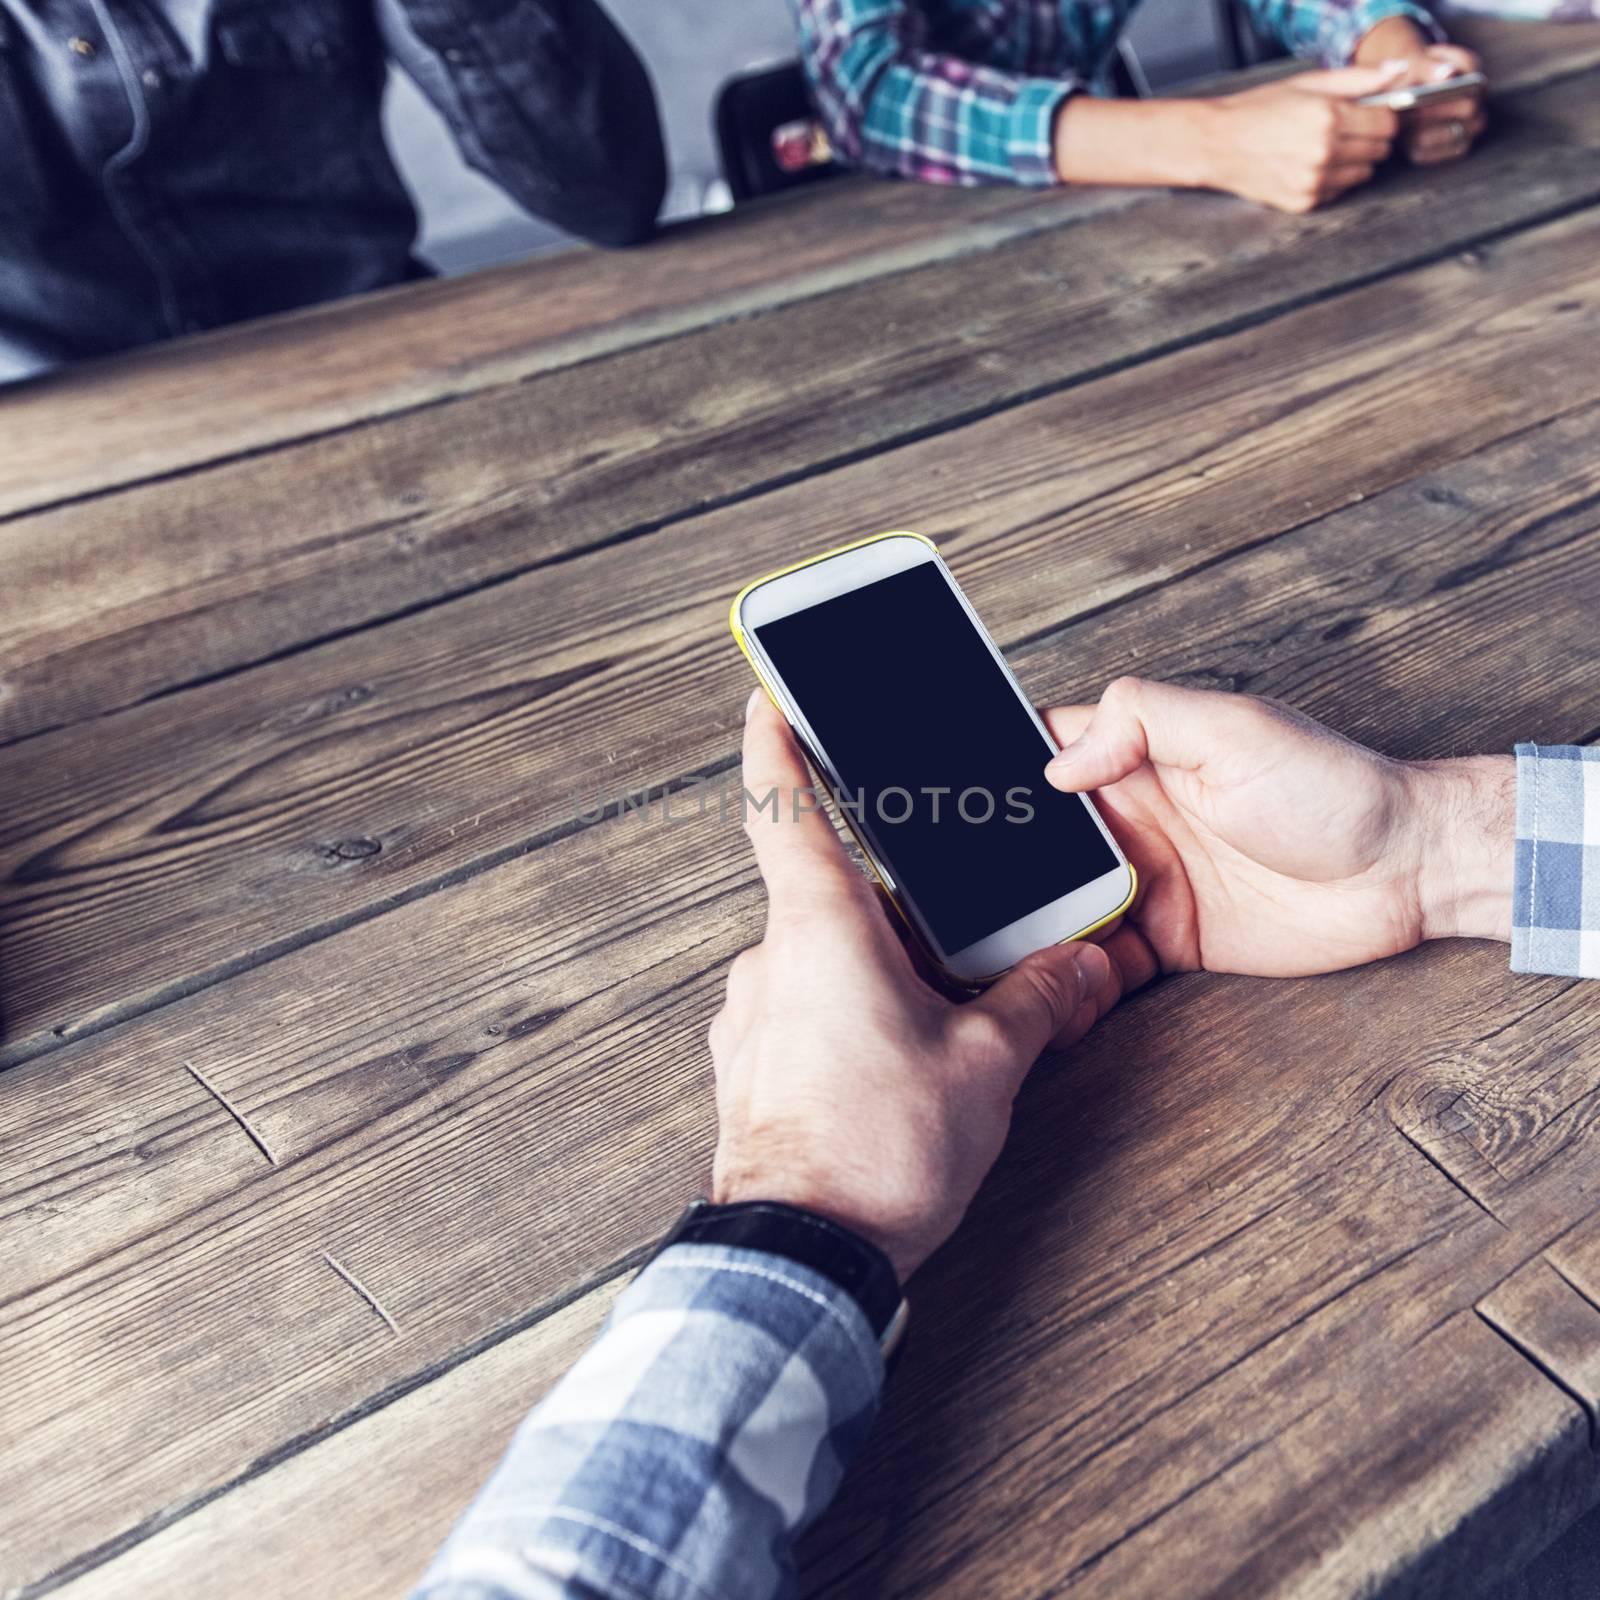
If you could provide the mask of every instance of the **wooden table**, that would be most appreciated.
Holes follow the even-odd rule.
[[[933,534],[1039,701],[1089,697],[1122,670],[1281,695],[1381,748],[1417,756],[1595,736],[1600,558],[1600,26],[1481,30],[1502,91],[1494,141],[1457,169],[1398,173],[1326,213],[1293,220],[1212,195],[952,193],[852,180],[687,230],[625,257],[581,253],[371,298],[63,374],[0,396],[0,1001],[0,1592],[75,1600],[274,1591],[347,1600],[401,1594],[497,1456],[517,1418],[586,1342],[633,1264],[705,1174],[714,1133],[705,1032],[729,957],[758,934],[763,900],[738,833],[716,821],[652,828],[618,804],[733,772],[747,675],[723,624],[737,584],[809,550],[892,525]],[[1600,1496],[1594,1433],[1600,1397],[1600,988],[1510,976],[1503,949],[1464,944],[1313,982],[1175,979],[1128,1003],[1074,1058],[1034,1074],[1009,1149],[964,1230],[915,1284],[915,1334],[861,1469],[806,1548],[811,1596],[1469,1595],[1522,1563]],[[596,824],[575,816],[574,792],[612,802]]]

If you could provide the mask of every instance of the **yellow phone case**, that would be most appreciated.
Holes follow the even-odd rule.
[[[937,546],[928,537],[910,530],[891,530],[840,545],[765,575],[743,586],[730,604],[729,623],[734,640],[777,710],[783,711],[773,690],[749,646],[738,616],[746,596],[765,583],[855,549],[890,538],[907,537],[919,540],[937,553]],[[853,837],[881,887],[930,964],[939,971],[950,984],[965,989],[980,987],[1004,975],[998,972],[973,980],[952,973],[929,947],[904,909],[897,893],[886,885],[871,849],[854,826],[847,811],[835,804],[835,808]],[[1057,942],[1065,943],[1084,938],[1115,921],[1129,908],[1138,893],[1137,871],[1131,862],[1127,862],[1131,888],[1123,902],[1107,915]],[[825,775],[818,771],[817,776],[834,799]]]

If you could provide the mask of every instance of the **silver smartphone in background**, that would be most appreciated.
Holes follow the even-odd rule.
[[[833,552],[749,585],[735,600],[730,618],[736,638],[792,728],[885,887],[934,963],[966,985],[992,979],[1034,950],[1085,934],[1125,909],[1135,890],[1134,872],[1090,800],[1051,788],[1042,772],[1057,746],[931,542],[919,535],[895,532]]]
[[[1381,107],[1403,113],[1426,101],[1472,92],[1483,88],[1487,82],[1485,73],[1474,71],[1443,80],[1419,85],[1409,85],[1359,98],[1355,103],[1362,106]]]

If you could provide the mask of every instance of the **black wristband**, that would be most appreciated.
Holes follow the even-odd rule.
[[[691,1202],[651,1258],[675,1243],[706,1243],[764,1251],[792,1260],[824,1276],[850,1295],[861,1308],[876,1338],[882,1342],[903,1301],[895,1269],[881,1249],[854,1231],[813,1212],[779,1202],[755,1200],[718,1206],[703,1198]]]

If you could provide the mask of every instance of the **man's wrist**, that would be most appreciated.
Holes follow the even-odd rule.
[[[737,1171],[730,1174],[718,1174],[712,1186],[711,1199],[716,1206],[730,1206],[765,1201],[794,1207],[812,1213],[852,1232],[883,1253],[893,1266],[898,1281],[903,1284],[921,1259],[909,1259],[902,1243],[891,1231],[876,1225],[859,1207],[843,1202],[827,1183],[800,1181],[769,1169]]]
[[[1408,769],[1416,830],[1418,904],[1423,938],[1474,937],[1510,942],[1516,818],[1516,767],[1511,756],[1485,756],[1415,763]]]
[[[819,1212],[787,1201],[763,1197],[717,1202],[699,1199],[691,1203],[657,1251],[657,1255],[674,1244],[699,1243],[759,1251],[794,1261],[835,1284],[855,1301],[880,1341],[903,1316],[901,1282],[893,1263],[878,1245],[857,1230]]]

